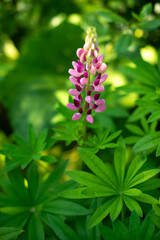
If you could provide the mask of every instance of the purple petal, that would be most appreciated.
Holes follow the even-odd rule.
[[[104,90],[104,86],[102,85],[97,85],[99,86],[95,86],[94,91],[97,92],[103,92]]]
[[[72,120],[79,120],[81,118],[81,114],[80,113],[76,113],[72,116]]]
[[[83,52],[81,56],[80,57],[80,61],[82,62],[86,62],[87,61],[86,56],[86,52]]]
[[[98,105],[104,105],[105,104],[105,100],[103,99],[97,99],[99,100],[95,101],[95,104]]]
[[[76,52],[77,56],[80,58],[83,52],[84,52],[83,48],[78,48]]]
[[[69,92],[70,95],[74,96],[78,96],[80,92],[78,91],[76,90],[78,89],[70,89]]]
[[[94,110],[99,106],[94,103],[92,106],[92,109]]]
[[[88,78],[88,72],[86,72],[88,71],[84,72],[84,77],[87,78]]]
[[[100,79],[100,83],[102,83],[107,79],[108,75],[106,72],[103,76],[102,74],[102,77]]]
[[[100,93],[97,93],[93,95],[93,100],[95,101],[99,99],[100,95]]]
[[[91,115],[87,115],[86,120],[90,123],[92,124],[94,120],[92,116]]]
[[[91,103],[92,101],[92,97],[91,96],[87,96],[86,95],[85,100],[87,103]]]
[[[96,58],[98,58],[98,62],[102,62],[103,60],[103,54],[101,54]]]
[[[80,106],[80,101],[79,101],[75,99],[74,100],[74,104],[78,109]]]
[[[71,76],[69,78],[73,85],[77,84],[77,81],[75,77]]]
[[[87,95],[88,96],[92,95],[91,94],[91,90],[88,90]]]
[[[75,86],[77,90],[77,91],[81,92],[82,90],[82,89],[77,83]]]
[[[83,108],[81,108],[83,107],[79,108],[79,113],[82,114],[83,112]]]
[[[100,105],[102,106],[98,106],[95,110],[95,112],[102,112],[106,109],[106,105]]]
[[[87,111],[87,115],[90,115],[92,111],[92,109],[90,109]]]
[[[66,106],[68,106],[66,107],[73,111],[77,110],[77,107],[73,104],[69,103],[68,102]]]
[[[91,74],[95,75],[96,73],[96,68],[92,63],[90,66],[90,70]]]
[[[84,77],[85,78],[81,78],[80,82],[83,86],[84,85],[88,83],[88,79]]]
[[[71,69],[70,68],[68,72],[70,72],[68,73],[75,77],[80,77],[81,75],[81,73],[79,73],[75,70]]]
[[[102,63],[97,70],[97,72],[102,73],[104,73],[106,71],[107,67],[108,66],[104,63]]]

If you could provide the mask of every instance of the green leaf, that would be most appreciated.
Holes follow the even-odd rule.
[[[82,206],[77,203],[67,201],[63,200],[58,200],[54,201],[45,203],[43,207],[43,211],[50,213],[58,214],[62,215],[77,216],[90,214],[93,211],[86,209],[86,208]]]
[[[160,172],[160,169],[152,169],[150,170],[144,171],[141,173],[135,176],[128,184],[128,185],[130,188],[145,181],[146,181]]]
[[[52,163],[58,162],[57,161],[57,159],[53,156],[48,156],[50,155],[46,156],[43,156],[39,159],[45,162]]]
[[[65,224],[62,220],[57,217],[50,214],[48,214],[47,217],[45,217],[43,216],[42,218],[45,223],[50,226],[58,237],[59,238],[62,240],[69,240],[73,239],[76,240],[80,240],[80,239],[76,233],[74,232],[72,228]]]
[[[139,139],[140,141],[141,137],[135,136],[130,136],[125,138],[125,143],[128,144],[135,144]]]
[[[110,208],[110,217],[112,221],[113,222],[119,215],[122,209],[122,197],[120,196],[116,198],[112,204]]]
[[[137,186],[140,190],[144,191],[148,191],[153,190],[159,188],[160,188],[160,179],[158,178],[152,178],[154,179],[150,179],[145,182],[142,183]]]
[[[89,197],[93,197],[91,198],[95,197],[110,196],[117,195],[117,192],[111,188],[110,188],[103,186],[96,186],[94,187],[89,187],[85,189],[82,193],[83,194]]]
[[[129,228],[131,239],[132,240],[137,240],[139,236],[140,232],[141,225],[139,217],[136,211],[133,211],[131,215],[129,224]]]
[[[141,11],[140,14],[143,18],[145,17],[152,12],[152,3],[148,3],[143,6]]]
[[[132,35],[130,34],[124,34],[120,35],[120,36],[116,42],[114,46],[115,50],[118,54],[123,53],[125,53],[130,45],[132,41]]]
[[[117,141],[118,146],[115,151],[114,154],[114,164],[118,180],[120,185],[122,186],[125,172],[126,156],[126,149],[124,140],[121,138],[119,138],[118,143]]]
[[[141,120],[141,124],[145,132],[148,133],[149,129],[149,127],[147,121],[145,117],[141,118],[140,122]]]
[[[123,191],[123,195],[124,194],[128,196],[138,196],[142,194],[142,191],[138,190],[140,189],[133,188],[131,189],[130,189]]]
[[[147,159],[146,157],[142,155],[139,155],[135,157],[130,164],[128,169],[127,172],[126,177],[124,183],[125,186],[127,186],[127,185],[130,181],[135,175],[142,166],[143,166]]]
[[[106,185],[105,182],[98,177],[90,173],[89,173],[82,171],[67,171],[66,174],[72,178],[72,179],[81,184],[88,186],[98,186],[98,187],[102,185],[104,186]]]
[[[107,139],[105,140],[105,144],[106,143],[110,142],[116,138],[120,135],[122,131],[120,130],[116,132],[107,137]]]
[[[28,240],[45,240],[45,236],[44,232],[43,225],[38,216],[34,214],[34,216],[33,214],[29,222],[28,233]]]
[[[112,177],[109,172],[108,169],[104,163],[90,150],[83,148],[78,148],[79,153],[81,158],[84,162],[92,171],[93,172],[100,178],[104,181],[108,183],[109,185],[113,184],[116,185],[116,182],[113,182]]]
[[[135,134],[142,136],[144,135],[144,133],[141,128],[133,124],[127,124],[126,127],[129,131]]]
[[[95,212],[92,216],[89,222],[89,228],[91,228],[98,224],[100,222],[108,215],[110,211],[110,207],[112,204],[115,198],[114,198],[110,200],[101,205]]]
[[[141,218],[143,215],[143,214],[142,210],[140,206],[137,202],[138,201],[136,201],[132,198],[127,196],[123,196],[124,201],[129,210],[131,211],[135,210]]]
[[[58,181],[61,177],[64,172],[66,167],[67,167],[68,161],[65,161],[63,162],[56,167],[55,169],[43,183],[42,182],[37,192],[36,199],[37,204],[44,200],[46,198],[45,194],[47,194],[50,188],[54,186]]]
[[[3,240],[12,240],[17,238],[18,236],[18,235],[23,231],[17,228],[9,227],[0,227],[0,239]]]
[[[37,191],[39,183],[39,177],[38,173],[37,166],[34,162],[32,162],[28,169],[27,173],[28,189],[29,194],[32,202],[32,204],[34,204]]]
[[[120,236],[121,240],[125,240],[129,239],[129,233],[127,229],[124,224],[117,219],[117,220],[113,222],[113,227],[115,234],[116,232],[116,237],[119,238]]]
[[[142,224],[140,235],[140,239],[149,240],[151,240],[155,230],[155,228],[154,224],[151,219],[151,213],[148,213]]]
[[[39,152],[43,150],[45,147],[45,143],[44,143],[46,139],[48,132],[48,130],[46,129],[44,130],[40,133],[40,134],[37,139],[36,145],[34,150],[35,152]]]
[[[118,240],[115,235],[115,234],[112,229],[111,230],[108,226],[100,225],[100,229],[104,240],[114,240],[112,239],[117,240]]]
[[[157,132],[149,134],[150,135],[145,136],[142,138],[134,145],[133,150],[135,153],[147,150],[154,147],[158,145],[160,141],[160,133],[158,130]]]
[[[155,20],[145,21],[140,25],[140,29],[141,28],[145,30],[150,30],[148,31],[153,30],[154,30],[158,28],[160,25],[160,19],[153,19]]]
[[[156,215],[160,217],[160,207],[158,205],[154,204],[153,203],[153,207],[152,205],[154,211]]]
[[[160,156],[160,145],[159,143],[156,151],[156,157]]]
[[[102,17],[106,20],[108,21],[106,22],[121,22],[125,24],[127,24],[127,21],[123,18],[115,13],[109,10],[103,10],[105,11],[100,11],[96,12],[97,15]]]
[[[81,193],[87,188],[85,187],[83,187],[81,188],[74,189],[72,190],[68,190],[61,193],[59,193],[59,197],[60,196],[71,199],[80,199],[87,198],[89,197]]]
[[[158,110],[155,111],[150,115],[148,119],[148,123],[152,122],[156,120],[160,119],[160,111]]]
[[[140,196],[136,196],[133,198],[139,201],[151,204],[158,204],[158,200],[151,196],[146,194],[141,194]]]
[[[160,238],[160,230],[153,238],[152,240],[159,240]]]

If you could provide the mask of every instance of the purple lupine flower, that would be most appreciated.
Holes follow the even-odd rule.
[[[83,48],[78,48],[76,53],[79,59],[77,62],[72,61],[73,69],[69,69],[70,76],[69,78],[72,83],[75,87],[74,89],[70,89],[69,92],[70,95],[74,96],[74,103],[68,103],[67,106],[71,111],[78,111],[72,116],[72,120],[79,120],[84,113],[85,118],[89,123],[93,123],[94,121],[92,114],[92,112],[102,112],[106,109],[105,100],[100,98],[100,94],[104,91],[104,86],[101,84],[107,79],[108,75],[107,73],[103,74],[107,70],[107,65],[103,61],[103,54],[99,54],[99,50],[95,28],[92,27],[88,29],[87,34]],[[98,73],[92,83],[90,81],[90,74],[94,75]],[[85,95],[84,99],[81,97]]]

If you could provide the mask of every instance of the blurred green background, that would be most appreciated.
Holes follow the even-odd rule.
[[[71,85],[69,78],[68,70],[71,66],[71,62],[77,60],[76,49],[84,45],[85,31],[88,26],[95,26],[97,29],[100,52],[104,54],[104,60],[108,66],[107,74],[109,74],[104,95],[108,106],[108,110],[98,116],[96,120],[100,126],[110,128],[112,132],[118,129],[122,129],[127,119],[134,110],[136,106],[136,100],[147,90],[147,86],[139,86],[138,78],[136,74],[132,76],[128,70],[136,66],[141,67],[141,63],[147,62],[151,68],[158,68],[158,55],[160,39],[160,3],[153,1],[125,0],[65,0],[61,1],[51,0],[0,0],[0,119],[1,141],[5,142],[5,135],[9,135],[14,132],[19,134],[25,136],[30,123],[34,125],[38,131],[44,128],[52,128],[60,121],[64,119],[62,106],[68,102],[68,90]],[[146,65],[137,72],[137,74],[143,73],[143,77],[147,76],[146,69]],[[57,109],[61,103],[61,110]]]

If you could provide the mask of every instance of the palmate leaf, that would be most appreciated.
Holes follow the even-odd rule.
[[[90,135],[85,143],[84,141],[85,145],[86,145],[92,148],[92,151],[93,149],[96,154],[100,149],[113,148],[114,148],[118,145],[116,143],[112,143],[111,141],[118,137],[120,135],[121,131],[121,130],[118,131],[109,135],[109,129],[107,129],[103,131],[100,131],[98,128],[97,135],[91,136]]]
[[[3,193],[0,194],[0,208],[1,212],[0,217],[0,225],[5,226],[5,225],[22,227],[26,230],[22,235],[22,239],[26,239],[26,231],[27,233],[27,239],[34,239],[41,240],[45,239],[44,233],[44,229],[43,218],[47,218],[47,213],[53,218],[55,217],[56,226],[54,229],[48,222],[49,227],[56,231],[57,231],[58,227],[61,228],[61,234],[57,236],[67,235],[68,239],[72,236],[73,230],[68,226],[64,223],[64,219],[63,215],[67,216],[88,215],[92,213],[94,209],[88,209],[84,207],[77,203],[60,199],[59,194],[64,191],[71,189],[78,185],[73,182],[74,181],[70,181],[63,183],[59,184],[59,181],[67,165],[68,161],[64,161],[44,180],[39,182],[39,175],[37,170],[37,166],[34,161],[29,167],[27,173],[27,178],[28,186],[26,187],[24,183],[24,179],[21,175],[20,171],[11,171],[8,175],[9,179],[6,178],[5,184],[2,180],[2,188],[4,183]]]
[[[80,148],[78,148],[80,155],[80,156],[85,163],[93,172],[94,173],[104,181],[106,181],[109,185],[113,184],[115,187],[116,189],[117,182],[113,182],[114,178],[115,179],[114,175],[112,178],[112,172],[108,171],[108,169],[104,163],[91,151],[86,149]]]
[[[84,184],[84,187],[62,192],[60,195],[67,198],[80,199],[86,198],[105,197],[105,201],[95,212],[90,219],[89,226],[92,227],[96,225],[106,217],[110,213],[111,220],[113,221],[117,218],[120,213],[122,209],[122,203],[124,202],[130,211],[135,210],[141,216],[143,215],[142,210],[140,206],[137,201],[141,201],[150,204],[155,204],[159,201],[151,196],[143,193],[143,184],[139,190],[138,186],[153,177],[160,171],[159,169],[153,169],[145,171],[140,170],[146,161],[146,156],[142,155],[137,156],[133,159],[129,165],[127,172],[126,169],[126,149],[124,141],[121,137],[117,143],[117,147],[115,151],[114,158],[114,168],[108,163],[103,163],[100,158],[95,155],[90,149],[83,148],[79,148],[79,151],[81,158],[92,171],[94,173],[88,173],[81,171],[69,171],[68,174],[74,180],[80,184]],[[153,188],[155,189],[155,184]],[[96,175],[92,174],[95,173]]]
[[[51,144],[46,141],[48,131],[46,130],[43,131],[37,136],[32,126],[31,125],[28,131],[28,143],[27,143],[20,137],[16,135],[14,137],[15,142],[16,140],[17,145],[11,144],[5,145],[1,151],[0,152],[0,153],[4,154],[7,158],[6,162],[6,166],[0,173],[1,174],[8,172],[14,169],[19,166],[23,169],[26,168],[31,161],[36,161],[41,159],[43,161],[47,162],[51,162],[53,163],[57,161],[53,156],[42,156],[40,152],[47,148]]]
[[[22,231],[21,229],[10,227],[0,227],[0,239],[3,240],[12,240],[17,238],[18,236]]]
[[[28,240],[45,240],[45,235],[43,225],[41,221],[37,215],[35,213],[31,218],[29,222],[28,233]]]
[[[47,214],[47,216],[41,214],[41,217],[44,223],[50,226],[58,237],[62,240],[72,240],[70,239],[80,240],[79,236],[75,233],[73,229],[63,222],[63,220],[62,220],[56,216],[50,215],[52,214]]]
[[[160,233],[160,232],[154,235],[155,231],[155,227],[151,219],[152,215],[152,212],[149,212],[145,218],[142,223],[142,226],[138,215],[135,211],[133,211],[130,217],[129,224],[129,229],[121,221],[117,220],[112,223],[113,227],[113,229],[108,227],[109,226],[101,225],[100,228],[101,232],[104,239],[107,240],[113,240],[111,239],[118,240],[120,239],[125,240],[140,240],[142,239],[149,240],[153,239],[158,240],[157,236],[158,237]]]
[[[152,148],[157,146],[159,144],[160,138],[160,133],[158,130],[157,132],[151,133],[146,136],[145,136],[142,138],[134,145],[133,150],[136,153],[140,152],[145,151]]]

